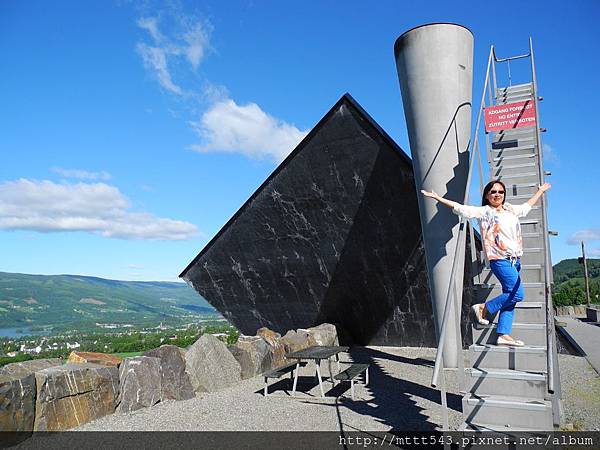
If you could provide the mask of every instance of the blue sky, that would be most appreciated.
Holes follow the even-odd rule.
[[[49,274],[70,273],[131,280],[176,280],[178,275],[296,144],[346,91],[410,154],[393,53],[394,40],[407,29],[429,22],[457,22],[470,28],[475,35],[474,104],[480,99],[489,46],[495,44],[499,57],[527,52],[528,37],[533,36],[540,92],[544,98],[540,110],[547,156],[546,168],[552,171],[549,216],[550,227],[560,233],[551,240],[553,262],[579,256],[578,240],[586,239],[588,256],[600,257],[600,213],[595,200],[600,159],[596,128],[599,104],[597,48],[600,43],[600,5],[597,1],[559,2],[490,2],[326,1],[208,1],[129,2],[125,1],[5,1],[0,3],[0,149],[0,271]],[[519,19],[509,19],[511,11],[516,11]]]

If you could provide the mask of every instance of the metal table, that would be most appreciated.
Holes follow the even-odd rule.
[[[300,364],[304,360],[314,361],[316,369],[316,373],[322,397],[325,397],[323,385],[323,381],[321,376],[320,367],[321,360],[327,360],[328,362],[329,376],[332,383],[335,387],[335,381],[332,374],[331,363],[331,357],[334,356],[336,357],[338,373],[340,368],[339,361],[339,353],[348,351],[348,347],[342,346],[312,346],[305,349],[286,354],[286,358],[291,359],[296,359],[297,361],[293,385],[292,395],[295,395]]]

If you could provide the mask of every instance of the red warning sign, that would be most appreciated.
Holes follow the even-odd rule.
[[[528,100],[524,101],[518,102],[503,105],[499,105],[485,108],[485,122],[486,132],[495,132],[510,129],[534,126],[536,125],[536,117],[535,104],[533,100]]]

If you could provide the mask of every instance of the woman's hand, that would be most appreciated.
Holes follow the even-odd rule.
[[[433,190],[429,192],[425,190],[421,190],[421,192],[424,196],[438,200],[439,200],[439,195],[433,191]]]
[[[432,198],[446,206],[450,208],[454,208],[455,206],[460,204],[453,201],[445,199],[445,198],[440,196],[434,191],[433,190],[429,192],[425,190],[421,190],[421,193],[426,197]]]
[[[547,182],[539,186],[538,190],[527,202],[529,205],[534,206],[538,199],[543,195],[545,191],[549,190],[552,186]]]

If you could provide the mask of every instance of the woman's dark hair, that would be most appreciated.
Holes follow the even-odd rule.
[[[500,184],[502,187],[505,193],[502,202],[502,204],[504,204],[506,197],[506,188],[503,182],[499,180],[492,180],[485,186],[483,191],[482,198],[482,206],[485,206],[489,204],[487,197],[487,195],[492,188],[495,184]]]

